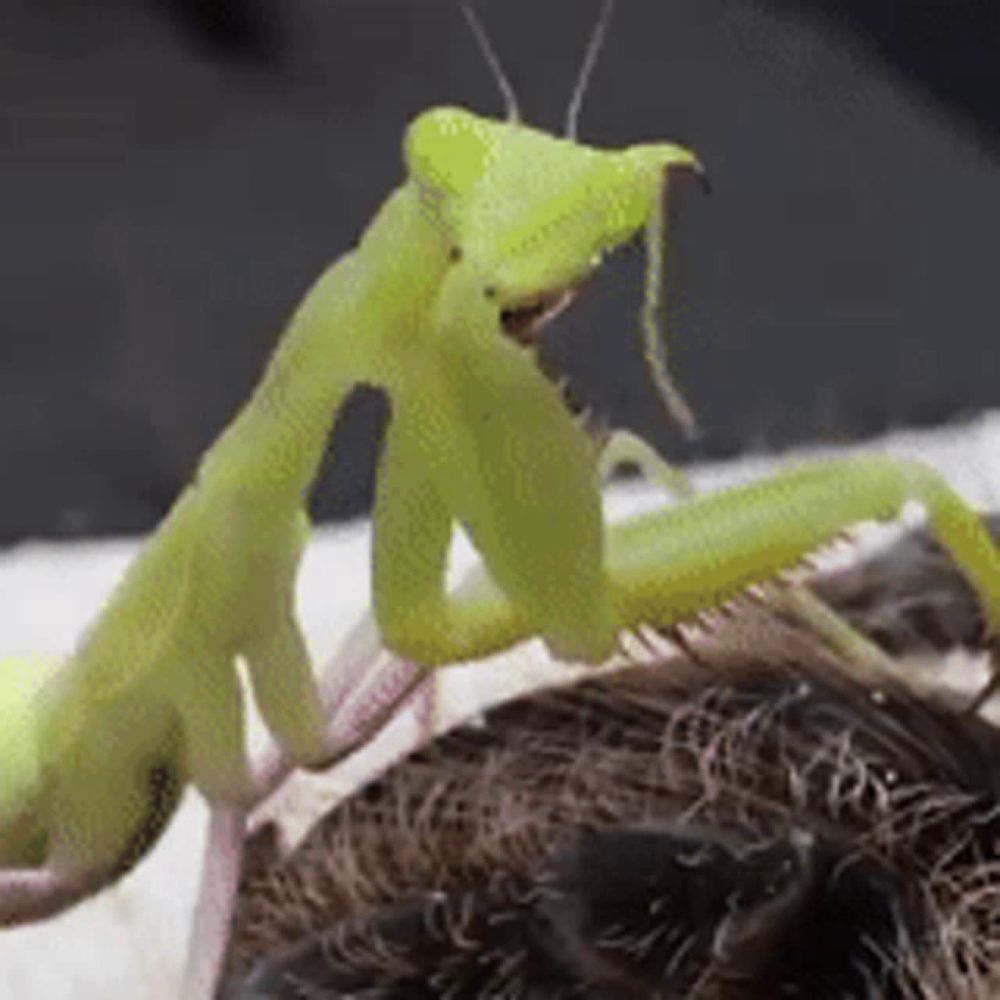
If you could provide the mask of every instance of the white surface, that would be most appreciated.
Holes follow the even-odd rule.
[[[38,926],[0,932],[0,1000],[61,1000],[135,998],[172,1000],[176,997],[201,854],[205,809],[195,795],[189,794],[167,833],[153,853],[120,885],[57,919]],[[65,652],[97,610],[139,543],[131,539],[105,542],[68,544],[26,543],[0,556],[0,655],[24,651]],[[369,585],[367,525],[363,522],[343,528],[318,530],[305,559],[300,582],[300,614],[317,661],[327,659],[366,605]],[[1000,506],[1000,414],[993,414],[962,427],[930,433],[898,435],[864,448],[920,458],[940,469],[960,492],[978,506]],[[496,673],[481,668],[455,671],[442,688],[442,709],[447,716],[467,715],[480,705],[533,684],[538,673],[524,664]],[[695,470],[692,477],[698,489],[714,489],[731,482],[760,475],[776,464],[775,459],[749,458],[737,463],[723,463]],[[616,517],[662,503],[656,491],[629,486],[615,491],[612,506]],[[353,769],[326,778],[340,793],[357,779]],[[387,733],[383,754],[391,755],[398,731]],[[468,562],[468,546],[459,546],[458,562]],[[372,758],[351,764],[354,770],[372,765]]]

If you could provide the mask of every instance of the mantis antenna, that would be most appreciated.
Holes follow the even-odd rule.
[[[696,431],[694,414],[669,374],[665,349],[658,321],[661,304],[661,288],[663,277],[663,244],[666,226],[666,210],[665,199],[667,180],[665,173],[660,193],[658,209],[649,220],[646,229],[646,258],[647,262],[642,320],[644,358],[656,390],[669,414],[680,426],[686,437],[693,437]],[[576,140],[580,110],[614,11],[615,0],[604,0],[603,4],[589,39],[567,110],[565,132],[567,139]],[[503,69],[498,56],[481,21],[468,3],[462,2],[461,8],[501,92],[510,122],[517,125],[521,117],[515,92]]]
[[[614,10],[615,0],[604,0],[603,6],[590,37],[578,77],[568,106],[565,127],[565,134],[567,138],[576,140],[579,114],[581,109],[584,96],[603,44],[606,31]]]
[[[504,72],[502,66],[483,25],[469,4],[461,3],[461,9],[473,33],[501,93],[506,109],[509,123],[516,124],[522,121],[515,92],[508,78]]]
[[[666,200],[667,177],[665,172],[659,195],[657,210],[650,218],[646,228],[646,262],[645,290],[642,317],[644,359],[656,390],[668,413],[680,426],[685,436],[692,437],[696,432],[696,422],[693,412],[669,374],[665,349],[658,321],[663,277],[663,247],[666,225]],[[614,11],[615,0],[605,0],[589,40],[567,111],[565,130],[566,138],[576,140],[580,109]]]

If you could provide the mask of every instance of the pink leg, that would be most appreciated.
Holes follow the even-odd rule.
[[[338,652],[321,670],[320,687],[327,718],[326,745],[328,752],[327,767],[341,760],[367,742],[411,700],[420,724],[416,746],[433,736],[436,719],[436,693],[435,674],[393,654],[382,645],[373,614],[369,610],[351,631]],[[467,572],[453,593],[457,597],[474,593],[487,579],[481,566],[477,566]],[[272,760],[261,776],[267,783],[267,794],[274,790],[287,772],[287,765],[280,766]],[[399,757],[412,750],[415,746],[400,747]]]
[[[320,691],[327,719],[325,768],[337,763],[374,736],[418,689],[427,677],[412,664],[387,652],[381,643],[372,615],[368,612],[349,634],[335,656],[323,666],[320,676]],[[252,779],[258,803],[271,795],[297,765],[279,747],[272,745],[252,763]]]
[[[113,872],[91,873],[73,876],[43,868],[0,871],[0,927],[41,920],[55,915],[111,882],[114,876]]]
[[[205,847],[202,873],[189,943],[182,995],[187,1000],[211,1000],[221,977],[226,955],[237,895],[247,814],[244,809],[236,807],[212,806],[209,829]]]
[[[373,738],[397,713],[410,698],[417,698],[416,709],[426,736],[430,735],[432,725],[433,687],[426,683],[430,678],[413,664],[387,653],[380,647],[364,651],[364,655],[342,659],[343,652],[331,662],[336,668],[323,671],[332,681],[323,693],[328,723],[326,734],[327,755],[323,768],[335,765]],[[269,797],[278,788],[297,765],[279,746],[272,745],[252,763],[252,779],[258,803]],[[342,663],[343,671],[335,669]]]
[[[416,697],[421,741],[431,735],[434,690],[425,671],[383,650],[372,617],[368,614],[348,637],[338,653],[322,671],[321,692],[328,720],[327,739],[330,766],[371,740],[410,698]],[[247,815],[243,810],[215,806],[213,810],[190,946],[183,996],[192,1000],[206,1000],[213,996],[222,971],[237,894],[243,840]],[[275,744],[251,764],[251,776],[258,804],[274,792],[297,765]],[[410,751],[411,746],[400,747],[399,757]]]

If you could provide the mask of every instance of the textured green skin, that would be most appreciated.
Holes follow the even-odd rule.
[[[667,166],[694,163],[685,149],[661,143],[609,153],[455,109],[437,109],[419,117],[406,134],[407,181],[388,198],[357,246],[326,272],[301,304],[251,399],[202,460],[197,475],[136,559],[75,652],[41,685],[25,680],[24,663],[0,663],[0,728],[13,752],[0,769],[0,865],[39,864],[68,876],[114,868],[145,818],[150,768],[165,764],[216,804],[242,804],[253,798],[243,746],[243,706],[234,666],[238,655],[247,658],[255,699],[275,739],[301,764],[323,760],[323,712],[293,608],[295,579],[308,528],[304,503],[339,405],[356,384],[379,386],[388,394],[392,413],[379,466],[374,526],[373,605],[382,640],[396,653],[426,667],[477,658],[536,634],[559,656],[598,662],[611,651],[617,632],[644,622],[667,625],[722,602],[750,583],[772,576],[855,520],[894,516],[908,497],[924,502],[940,535],[983,599],[991,628],[1000,624],[1000,556],[974,514],[933,474],[917,465],[868,459],[818,463],[609,530],[602,523],[596,451],[526,350],[501,334],[500,313],[546,292],[577,284],[654,216]],[[491,576],[460,596],[445,593],[446,550],[456,523],[468,530]]]

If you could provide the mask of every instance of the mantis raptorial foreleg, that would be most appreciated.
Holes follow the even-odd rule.
[[[897,517],[905,503],[916,500],[926,508],[931,528],[979,596],[990,631],[1000,627],[1000,554],[976,514],[933,472],[919,463],[881,458],[815,460],[761,481],[698,497],[682,505],[640,516],[607,530],[607,580],[616,631],[647,624],[666,627],[720,605],[747,587],[775,577],[858,521]],[[524,617],[500,589],[484,580],[477,593],[428,609],[414,647],[423,663],[459,662],[485,656],[534,634]],[[406,643],[396,643],[397,650],[407,656]],[[605,647],[598,647],[597,658],[605,654]]]
[[[788,578],[766,584],[766,593],[769,604],[776,610],[803,624],[841,654],[840,662],[869,683],[894,679],[900,681],[900,671],[895,668],[892,658],[814,595],[805,583]],[[694,497],[694,488],[684,472],[669,465],[652,446],[628,431],[615,431],[609,435],[601,453],[600,464],[603,480],[621,463],[635,465],[645,481],[659,486],[670,496],[680,499]]]

